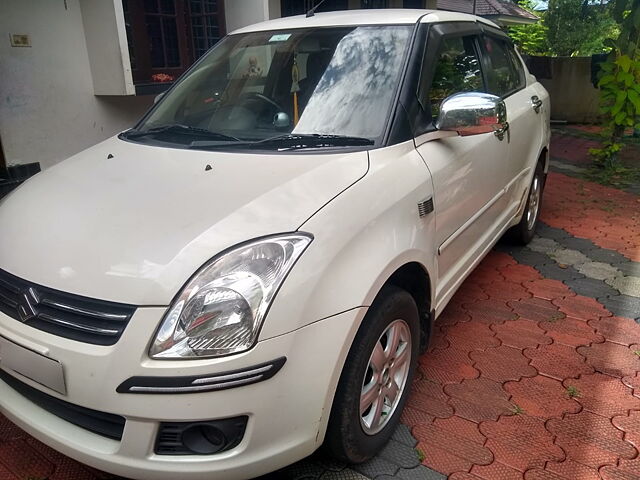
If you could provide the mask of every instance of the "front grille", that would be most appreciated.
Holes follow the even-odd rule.
[[[87,298],[58,291],[23,280],[0,269],[0,311],[13,318],[35,328],[61,337],[97,345],[113,345],[118,341],[135,310],[134,306]]]
[[[118,440],[122,438],[125,422],[125,418],[117,415],[98,411],[75,405],[48,395],[24,383],[0,369],[0,379],[21,395],[29,400],[36,405],[54,415],[73,424],[99,435]]]

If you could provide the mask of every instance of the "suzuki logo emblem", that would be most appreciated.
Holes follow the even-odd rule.
[[[37,294],[33,288],[29,288],[22,293],[18,301],[18,313],[22,322],[25,323],[37,316],[38,312],[37,313],[36,307],[39,302]]]

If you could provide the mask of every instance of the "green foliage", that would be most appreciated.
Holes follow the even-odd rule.
[[[547,38],[548,29],[544,21],[544,13],[533,11],[533,5],[527,0],[520,2],[520,6],[526,10],[540,17],[542,19],[533,24],[522,25],[509,27],[508,33],[521,52],[528,55],[537,56],[543,56],[547,54],[549,50]]]
[[[568,386],[567,389],[567,394],[570,398],[574,398],[582,396],[577,388],[578,387],[573,386]]]
[[[601,110],[604,119],[605,129],[602,149],[590,149],[595,165],[612,173],[619,170],[618,159],[618,152],[623,148],[622,139],[626,128],[640,128],[640,0],[615,0],[613,7],[613,17],[621,23],[621,30],[617,39],[608,42],[614,49],[606,62],[602,65],[599,83],[601,102]]]
[[[611,7],[607,4],[591,4],[586,0],[549,0],[548,9],[542,20],[547,30],[547,41],[550,54],[558,56],[587,56],[608,51],[605,40],[617,34],[617,24],[611,13]]]

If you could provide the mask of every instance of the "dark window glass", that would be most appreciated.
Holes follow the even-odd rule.
[[[321,0],[281,0],[281,13],[282,17],[304,14],[314,7],[319,4]],[[318,8],[315,12],[323,12],[340,10],[344,10],[348,9],[348,0],[325,0]]]
[[[439,112],[440,105],[444,99],[453,94],[461,92],[483,91],[483,84],[479,60],[474,47],[474,37],[452,37],[443,40],[438,50],[430,89],[427,96],[426,90],[418,94],[424,108],[427,106],[426,100],[428,97],[432,115],[436,117]]]
[[[175,0],[145,0],[144,6],[145,10],[145,20],[149,42],[151,68],[156,68],[179,67],[181,64],[180,59],[175,10]]]
[[[424,1],[422,0],[403,0],[403,8],[420,9],[424,8]]]
[[[524,84],[524,73],[520,64],[520,70],[514,62],[515,52],[509,51],[513,48],[505,42],[489,36],[485,36],[482,43],[489,64],[486,75],[488,84],[487,87],[488,92],[500,96],[505,96],[521,88]]]
[[[191,0],[189,4],[190,10],[191,31],[193,50],[195,59],[199,58],[203,54],[220,39],[221,34],[219,26],[218,9],[218,2],[215,0]]]

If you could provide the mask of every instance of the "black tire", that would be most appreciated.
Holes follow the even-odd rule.
[[[382,290],[367,313],[353,343],[344,366],[335,395],[324,445],[326,450],[337,459],[351,463],[361,463],[371,458],[385,446],[399,423],[401,413],[407,400],[417,363],[420,345],[420,329],[418,307],[409,292],[389,285]],[[360,402],[365,376],[373,383],[369,361],[378,342],[390,337],[382,336],[392,324],[399,325],[403,332],[410,332],[410,340],[402,344],[411,346],[408,374],[396,405],[388,419],[381,415],[380,426],[381,430],[375,433],[366,433],[361,419]],[[395,320],[403,320],[409,329],[405,329],[402,323]]]
[[[526,205],[521,219],[519,223],[508,230],[508,239],[517,244],[522,245],[526,245],[533,239],[541,207],[545,181],[544,165],[540,161],[537,165],[529,190]],[[532,224],[530,213],[535,192],[536,182],[539,188],[538,193],[537,208],[535,208],[535,217]]]

